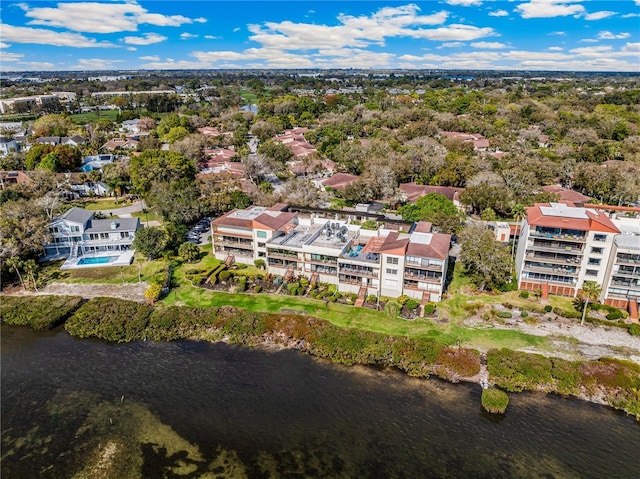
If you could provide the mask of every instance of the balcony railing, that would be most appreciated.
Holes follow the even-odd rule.
[[[429,275],[405,270],[404,277],[405,279],[409,280],[427,282],[433,282],[440,283],[442,280],[442,275]]]
[[[413,268],[422,270],[435,271],[442,271],[444,263],[422,263],[405,261],[405,266]]]
[[[312,258],[314,257],[309,257],[305,260],[310,263],[325,264],[331,264],[336,265],[337,263],[337,258],[333,257],[320,257]]]
[[[532,244],[527,245],[527,250],[533,250],[547,252],[562,252],[566,254],[578,255],[582,255],[583,251],[583,246],[575,246],[565,243],[546,241],[542,241],[535,238]]]
[[[374,278],[378,277],[378,273],[370,268],[363,268],[351,267],[347,265],[341,264],[340,267],[339,272],[342,273],[364,277]]]
[[[557,239],[558,240],[574,242],[586,242],[586,234],[579,232],[575,230],[566,230],[558,229],[556,230],[548,230],[550,231],[542,230],[533,230],[529,233],[531,237],[538,238]]]
[[[226,238],[220,239],[214,237],[214,242],[217,246],[218,244],[223,245],[234,247],[246,249],[253,249],[253,242],[249,240],[234,240]]]
[[[253,251],[226,246],[220,246],[216,245],[215,252],[221,252],[232,255],[236,256],[253,257]]]
[[[533,252],[528,252],[525,259],[559,264],[578,264],[581,262],[581,258],[578,256],[573,256],[553,254],[546,255],[542,254],[537,254]]]
[[[269,257],[275,258],[288,259],[292,259],[297,260],[299,256],[295,253],[291,253],[283,251],[273,250],[269,249],[267,253]]]
[[[556,275],[569,276],[578,276],[579,269],[575,267],[564,267],[556,265],[550,264],[535,264],[525,263],[524,269],[527,271],[536,271],[544,273],[555,273]]]

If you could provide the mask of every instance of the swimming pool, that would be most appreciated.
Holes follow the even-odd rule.
[[[77,265],[88,265],[105,264],[116,261],[120,256],[104,256],[102,257],[96,257],[82,258],[78,261]]]

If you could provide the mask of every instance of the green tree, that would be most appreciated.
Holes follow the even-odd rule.
[[[58,156],[55,152],[52,152],[43,157],[38,167],[47,170],[54,172],[60,171],[60,160]]]
[[[127,162],[121,161],[108,164],[102,169],[102,177],[105,183],[114,194],[117,203],[119,195],[121,195],[131,187],[131,179],[129,175],[129,166]]]
[[[2,213],[0,217],[0,236],[1,252],[3,257],[13,256],[24,257],[41,254],[44,242],[48,239],[48,225],[49,221],[43,209],[36,204],[35,200],[19,199],[15,201],[8,201],[2,205]]]
[[[185,179],[171,183],[165,182],[154,182],[147,196],[150,207],[162,216],[164,220],[176,223],[187,224],[193,222],[202,216],[202,203],[200,200],[200,193],[196,185],[191,181]]]
[[[582,291],[581,295],[584,300],[584,305],[581,320],[581,325],[584,325],[585,320],[589,301],[596,301],[599,297],[602,291],[602,286],[594,281],[584,281],[582,287]]]
[[[161,257],[166,248],[167,240],[166,233],[161,228],[155,227],[145,227],[137,231],[132,246],[133,248],[138,251],[149,259],[155,259]]]
[[[33,125],[33,133],[34,137],[53,136],[67,136],[76,126],[72,120],[68,116],[61,114],[49,114],[36,119]]]
[[[494,233],[483,225],[477,224],[471,224],[463,229],[459,236],[459,241],[461,248],[460,258],[473,283],[481,290],[497,288],[511,281],[511,256],[508,247],[499,243],[495,240]]]
[[[162,292],[162,286],[160,283],[154,282],[147,289],[144,294],[146,299],[151,303],[155,303],[159,299]]]
[[[186,262],[192,262],[196,261],[199,257],[200,251],[197,245],[193,243],[189,242],[185,242],[180,245],[178,252],[179,256],[183,258]]]
[[[290,148],[280,142],[269,139],[259,145],[258,149],[258,153],[264,155],[268,158],[278,163],[283,164],[292,159],[293,158],[293,154]]]
[[[406,205],[399,208],[399,212],[402,216],[404,220],[411,221],[428,221],[434,223],[439,219],[438,214],[448,216],[457,217],[459,213],[455,205],[443,195],[434,193],[430,193],[417,199],[415,203]]]
[[[25,166],[27,170],[33,170],[40,165],[41,160],[48,154],[54,150],[54,146],[47,144],[36,144],[31,147],[27,153],[25,157]]]
[[[139,193],[146,194],[150,189],[154,182],[161,182],[168,183],[181,180],[194,181],[196,170],[194,162],[175,152],[156,150],[148,150],[135,157],[131,158],[129,172],[133,186]]]
[[[16,256],[12,256],[6,260],[6,264],[8,268],[16,273],[23,288],[25,290],[27,289],[24,280],[20,271],[23,265],[22,260]]]

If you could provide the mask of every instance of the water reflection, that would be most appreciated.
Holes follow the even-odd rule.
[[[604,408],[578,401],[529,394],[511,395],[509,409],[502,420],[487,414],[480,407],[480,387],[409,378],[398,372],[359,367],[343,368],[290,351],[271,351],[200,342],[113,344],[71,338],[62,331],[42,334],[25,329],[2,326],[2,477],[250,477],[439,478],[640,477],[640,464],[634,460],[640,440],[640,429],[633,419]]]

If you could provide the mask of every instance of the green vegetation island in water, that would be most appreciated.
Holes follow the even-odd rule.
[[[147,339],[156,341],[191,340],[221,341],[250,346],[264,346],[293,349],[343,365],[357,364],[396,368],[412,376],[428,378],[432,375],[453,382],[463,381],[486,382],[509,392],[534,391],[571,396],[611,406],[640,418],[640,366],[631,362],[606,358],[593,361],[572,361],[505,349],[490,349],[486,355],[487,369],[483,375],[482,356],[478,350],[448,345],[427,336],[411,338],[358,329],[342,328],[322,319],[306,315],[252,312],[229,306],[196,308],[184,306],[150,306],[120,299],[100,297],[86,301],[76,297],[47,296],[25,297],[4,296],[0,306],[2,323],[29,326],[35,329],[53,328],[63,323],[67,333],[80,338],[93,337],[115,342],[127,342]]]

